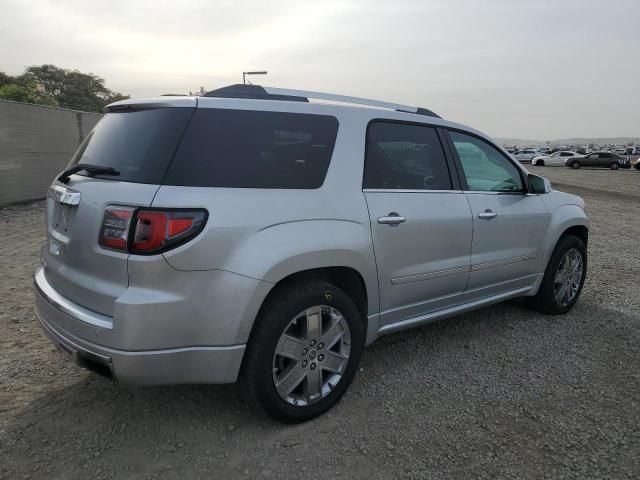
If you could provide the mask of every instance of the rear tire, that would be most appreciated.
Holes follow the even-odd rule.
[[[617,170],[621,167],[620,166],[618,163],[614,162],[610,164],[610,169],[613,170]]]
[[[586,278],[587,268],[587,255],[586,246],[581,239],[573,235],[564,235],[559,240],[546,267],[543,279],[537,294],[531,298],[530,303],[533,308],[539,312],[551,315],[564,314],[571,310],[579,297]],[[581,261],[579,279],[576,273],[570,272],[574,267],[573,262],[566,263],[568,257],[570,259],[578,254]],[[569,270],[562,266],[563,261],[569,266]]]
[[[324,281],[314,281],[296,285],[283,286],[269,298],[259,313],[245,355],[239,381],[242,392],[250,404],[275,419],[287,423],[297,423],[309,420],[322,414],[336,404],[349,387],[355,375],[364,345],[365,336],[362,318],[356,305],[344,291]],[[322,339],[335,338],[334,332],[342,332],[339,341],[333,346],[321,344]],[[330,360],[341,362],[340,373],[328,369]],[[320,335],[310,334],[320,318]],[[289,391],[287,378],[290,373],[297,379],[289,383],[294,387]]]
[[[570,167],[573,169],[580,169],[581,167],[581,166],[580,162],[576,161],[572,161],[574,162],[571,162]]]

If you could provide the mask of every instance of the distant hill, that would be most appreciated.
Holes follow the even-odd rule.
[[[605,138],[594,137],[590,138],[567,138],[551,140],[551,145],[566,145],[583,144],[587,145],[591,143],[600,144],[624,144],[632,142],[635,144],[640,144],[640,137],[615,137]],[[527,139],[507,138],[494,137],[495,141],[503,145],[531,146],[544,145],[545,141]]]
[[[492,137],[496,142],[502,145],[508,145],[527,146],[542,145],[546,142],[543,141],[526,139],[512,138],[508,138]]]

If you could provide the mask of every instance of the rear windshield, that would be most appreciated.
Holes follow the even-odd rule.
[[[319,188],[324,181],[331,158],[337,134],[338,122],[335,117],[319,115],[260,111],[216,109],[202,108],[197,109],[183,138],[164,180],[163,184],[209,187],[307,189]]]
[[[160,184],[178,143],[193,112],[194,108],[163,108],[138,111],[106,114],[82,143],[70,162],[69,167],[78,162],[114,168],[120,172],[119,176],[104,176],[104,178],[130,182]]]

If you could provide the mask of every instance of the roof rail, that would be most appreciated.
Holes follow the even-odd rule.
[[[209,97],[236,98],[278,100],[308,102],[310,98],[314,99],[370,106],[389,109],[407,113],[411,113],[439,118],[441,117],[428,109],[364,98],[309,91],[268,87],[264,87],[257,85],[236,84],[207,92],[202,96]]]
[[[268,93],[263,86],[247,84],[235,84],[207,92],[202,96],[207,97],[232,98],[279,100],[305,102],[309,99],[298,96],[281,95]]]
[[[370,106],[389,109],[408,113],[412,113],[440,118],[439,116],[430,110],[422,108],[370,99],[358,97],[340,95],[318,92],[268,87],[264,87],[265,91],[270,94],[301,97],[345,103]]]

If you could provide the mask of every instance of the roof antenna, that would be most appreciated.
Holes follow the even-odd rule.
[[[252,83],[251,82],[246,80],[246,76],[249,75],[265,75],[269,72],[265,71],[249,71],[247,72],[243,72],[243,84],[247,84],[252,85]]]

